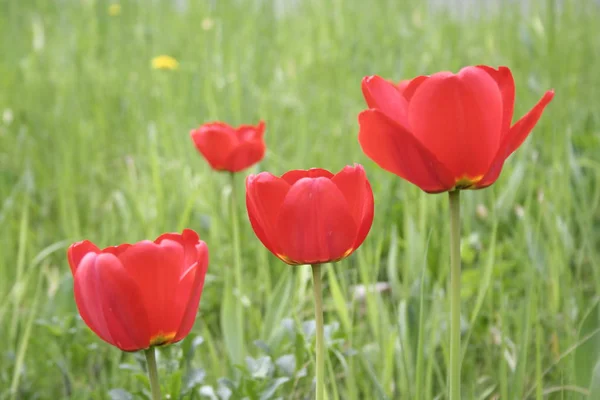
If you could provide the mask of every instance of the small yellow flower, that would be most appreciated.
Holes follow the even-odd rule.
[[[108,14],[111,16],[117,16],[121,14],[122,9],[121,5],[117,3],[112,3],[108,8]]]
[[[174,58],[170,56],[166,55],[160,55],[152,59],[152,69],[171,70],[176,70],[179,65],[178,61]]]

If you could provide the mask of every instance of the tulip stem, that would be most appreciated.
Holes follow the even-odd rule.
[[[154,347],[150,347],[144,351],[145,353],[150,383],[151,386],[152,400],[161,400],[161,396],[160,385],[158,377],[157,367],[155,355],[155,351]]]
[[[322,296],[321,269],[321,264],[313,264],[312,269],[313,281],[316,330],[316,400],[324,400],[324,377],[325,373],[324,352],[324,328]]]
[[[234,259],[234,279],[236,287],[238,291],[239,299],[236,303],[235,310],[236,325],[237,333],[237,352],[238,356],[241,356],[244,346],[244,321],[242,297],[243,293],[242,263],[241,258],[240,231],[239,225],[237,197],[235,173],[231,172],[231,212],[232,228]],[[233,360],[237,363],[241,362],[241,360]]]
[[[454,190],[449,192],[450,218],[450,248],[451,262],[450,285],[450,306],[451,310],[450,333],[450,356],[449,381],[449,400],[460,400],[461,396],[460,380],[461,374],[461,332],[460,319],[461,269],[460,246],[460,190]]]

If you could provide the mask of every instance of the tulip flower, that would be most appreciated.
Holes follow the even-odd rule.
[[[554,95],[554,90],[547,91],[533,108],[517,122],[512,125],[515,97],[515,86],[511,71],[506,67],[471,66],[462,69],[459,73],[441,72],[428,76],[420,76],[395,85],[377,76],[365,77],[362,82],[362,90],[369,109],[359,114],[359,141],[364,152],[382,168],[395,174],[430,193],[449,192],[450,224],[450,357],[448,377],[449,400],[459,400],[461,395],[460,382],[461,357],[460,346],[460,289],[461,271],[460,248],[460,212],[459,195],[461,189],[480,189],[490,186],[498,179],[505,160],[522,144],[536,124]]]
[[[266,147],[263,139],[265,127],[264,121],[260,121],[257,126],[244,125],[234,128],[222,122],[207,123],[201,126],[197,129],[191,131],[190,135],[197,149],[204,157],[213,169],[220,171],[239,172],[257,163],[263,159]]]
[[[266,148],[264,138],[265,123],[261,120],[256,126],[248,125],[242,125],[236,128],[222,122],[207,123],[189,133],[197,149],[203,156],[214,170],[230,172],[231,193],[230,200],[231,211],[229,216],[231,223],[231,234],[233,245],[233,276],[227,277],[224,290],[225,300],[232,299],[235,291],[240,297],[244,295],[244,282],[242,270],[241,251],[237,197],[235,173],[250,167],[263,159]],[[235,317],[234,323],[235,329],[227,329],[224,325],[230,325],[231,321],[222,320],[226,346],[231,362],[236,365],[243,363],[244,359],[244,343],[245,321],[243,304],[232,300]],[[227,307],[228,301],[223,301],[223,308]],[[230,313],[224,310],[222,316]],[[226,336],[232,335],[231,340]]]
[[[246,202],[250,221],[255,232],[265,247],[283,261],[291,265],[327,263],[345,258],[358,248],[366,237],[372,224],[374,209],[373,194],[362,165],[346,167],[336,175],[323,169],[297,170],[288,172],[279,178],[267,172],[249,176],[246,183],[247,191]]]
[[[374,203],[372,190],[362,165],[346,166],[336,175],[323,169],[295,170],[286,173],[279,178],[267,172],[248,176],[246,183],[246,202],[249,219],[255,233],[264,246],[280,259],[289,265],[311,264],[313,272],[317,337],[317,360],[316,365],[317,387],[317,400],[324,399],[324,349],[322,299],[320,264],[337,261],[347,257],[359,247],[365,239],[371,227],[374,213]]]
[[[511,71],[506,67],[501,67],[497,70],[487,66],[465,67],[457,74],[441,72],[428,76],[420,76],[408,81],[403,81],[397,86],[377,76],[364,77],[362,84],[362,90],[369,109],[359,114],[360,131],[359,141],[364,152],[382,168],[399,176],[416,185],[426,192],[435,193],[460,189],[480,189],[491,185],[497,180],[505,161],[525,140],[541,116],[544,109],[553,98],[554,90],[547,91],[538,103],[523,117],[512,125],[515,97],[515,86]]]
[[[74,279],[74,297],[81,317],[91,330],[104,341],[126,352],[146,350],[150,372],[156,372],[153,347],[175,343],[185,338],[193,326],[196,316],[208,265],[208,248],[193,230],[184,230],[182,234],[169,233],[161,235],[154,241],[144,241],[100,249],[90,241],[85,240],[71,245],[68,250],[68,260]],[[151,375],[154,397],[158,382]]]

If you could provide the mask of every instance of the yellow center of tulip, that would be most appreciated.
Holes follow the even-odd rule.
[[[276,256],[286,263],[292,265],[302,265],[294,261],[288,257],[282,254],[276,254]]]
[[[169,343],[175,338],[176,334],[176,332],[165,333],[161,332],[151,337],[150,342],[150,346],[159,346],[164,345]]]
[[[303,265],[303,263],[299,263],[291,259],[287,256],[282,254],[277,253],[276,256],[286,263],[292,265]],[[352,253],[355,249],[351,247],[347,250],[346,250],[342,256],[334,260],[330,260],[330,262],[333,262],[341,260],[345,258]]]
[[[352,248],[350,248],[344,253],[340,259],[340,260],[345,258],[349,256],[354,250],[354,248],[350,247]]]
[[[483,177],[483,175],[478,175],[480,176],[472,177],[465,176],[463,177],[455,180],[455,189],[468,189],[470,188],[479,182]]]

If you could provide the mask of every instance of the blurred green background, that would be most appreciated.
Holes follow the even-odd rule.
[[[362,76],[376,74],[396,80],[479,63],[512,67],[517,85],[516,118],[528,111],[547,88],[555,88],[557,94],[529,139],[506,163],[502,176],[490,189],[463,193],[463,394],[465,399],[600,399],[600,336],[599,288],[600,116],[600,6],[592,0],[501,2],[362,0],[236,0],[188,1],[0,0],[0,338],[0,399],[124,399],[148,397],[148,385],[140,355],[122,353],[94,336],[77,315],[65,250],[70,243],[87,238],[101,246],[137,241],[187,227],[197,230],[210,247],[211,261],[196,326],[186,341],[160,350],[159,364],[163,390],[172,399],[310,399],[312,395],[314,332],[310,268],[286,266],[265,250],[250,229],[243,202],[243,176],[263,169],[280,174],[289,169],[323,167],[336,171],[353,162],[364,163],[376,196],[376,216],[370,236],[352,257],[325,269],[325,315],[328,339],[327,386],[330,399],[444,399],[446,393],[448,236],[447,195],[429,195],[379,168],[362,154],[357,139],[357,115],[365,106],[360,89]],[[227,175],[211,171],[192,145],[188,131],[204,122],[254,123],[265,119],[268,154],[260,165],[238,175],[234,188],[242,236],[244,285],[232,286],[232,245],[228,204],[233,190]],[[150,60],[159,55],[173,56],[179,63],[176,70],[153,70]],[[244,318],[242,330],[234,316],[240,309]]]

